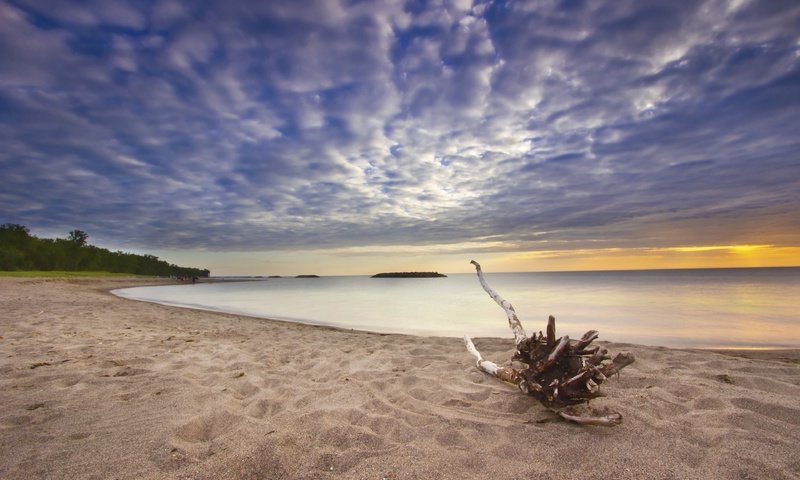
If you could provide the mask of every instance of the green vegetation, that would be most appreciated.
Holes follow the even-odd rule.
[[[11,272],[27,276],[34,276],[38,273],[47,272],[47,276],[104,276],[126,274],[150,276],[208,277],[210,273],[207,269],[184,267],[171,264],[152,255],[140,255],[118,251],[114,252],[87,244],[88,234],[80,230],[70,231],[68,239],[41,239],[31,234],[26,226],[15,224],[2,224],[0,228],[0,271]]]

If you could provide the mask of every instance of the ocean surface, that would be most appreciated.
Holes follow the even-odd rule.
[[[800,348],[800,268],[758,268],[595,272],[485,273],[488,284],[513,305],[528,334],[545,329],[548,315],[556,316],[557,334],[577,338],[590,328],[600,331],[600,340],[678,347]],[[446,278],[370,278],[366,276],[337,276],[317,278],[273,278],[241,282],[227,281],[189,285],[129,288],[113,291],[118,296],[170,305],[268,318],[378,332],[438,336],[487,336],[512,338],[504,312],[482,289],[476,274],[452,274]]]

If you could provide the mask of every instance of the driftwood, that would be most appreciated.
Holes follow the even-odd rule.
[[[503,381],[516,385],[523,392],[535,398],[562,418],[581,424],[609,426],[619,424],[622,419],[620,413],[588,414],[579,412],[577,406],[604,395],[599,391],[599,386],[609,377],[617,373],[626,366],[634,362],[634,357],[627,353],[617,354],[612,360],[606,348],[589,346],[598,336],[598,332],[594,330],[587,331],[579,340],[571,340],[567,335],[556,339],[555,318],[550,315],[545,334],[527,336],[513,306],[487,285],[479,264],[473,260],[481,286],[505,312],[515,340],[516,352],[512,359],[525,365],[523,369],[500,366],[483,358],[468,336],[463,337],[467,350],[477,360],[476,364],[479,369]]]

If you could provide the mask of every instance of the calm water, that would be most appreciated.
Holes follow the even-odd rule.
[[[528,333],[544,329],[549,313],[557,317],[557,333],[577,337],[589,329],[600,330],[600,339],[644,344],[683,347],[800,347],[800,268],[776,269],[686,270],[619,272],[512,273],[486,274],[488,283],[514,306]],[[285,278],[246,282],[235,282],[122,289],[115,292],[118,296],[180,306],[371,331],[441,336],[497,336],[511,338],[504,313],[481,288],[475,274],[456,274],[447,278],[385,279],[351,276],[305,279]]]

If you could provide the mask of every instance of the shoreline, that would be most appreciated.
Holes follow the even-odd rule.
[[[127,297],[113,293],[114,288],[108,292],[120,299],[131,301],[150,303],[166,307],[192,310],[214,314],[238,316],[270,322],[277,322],[304,325],[313,327],[376,335],[393,335],[423,338],[435,338],[459,339],[463,337],[452,335],[428,335],[421,333],[382,332],[378,331],[348,327],[311,320],[282,318],[278,316],[260,316],[243,312],[231,311],[206,307]],[[598,340],[599,343],[606,343],[629,344],[644,348],[662,348],[691,351],[705,351],[744,358],[769,360],[769,352],[782,352],[781,358],[785,358],[787,353],[792,358],[800,359],[800,348],[789,346],[721,346],[707,347],[636,344],[611,340]],[[512,337],[479,336],[474,338],[479,338],[499,340],[508,339]],[[764,352],[756,356],[755,352]]]
[[[119,298],[176,308],[182,308],[204,312],[242,316],[261,320],[293,323],[328,328],[340,329],[346,331],[380,334],[403,335],[415,337],[461,339],[463,334],[442,333],[432,330],[428,332],[422,331],[396,331],[388,330],[384,331],[321,321],[309,318],[291,318],[278,315],[250,313],[244,310],[227,309],[193,304],[188,304],[128,296],[123,293],[115,293],[116,290],[123,290],[128,287],[123,286],[110,290],[111,294]],[[732,352],[740,352],[739,356],[745,355],[741,352],[760,351],[781,351],[790,352],[791,355],[800,357],[800,347],[791,345],[770,345],[756,344],[750,345],[736,344],[726,345],[722,344],[714,345],[693,344],[679,345],[662,345],[655,343],[634,343],[626,341],[617,341],[613,340],[600,340],[618,343],[628,343],[643,347],[663,347],[673,349],[710,351],[719,353]],[[494,338],[498,339],[511,338],[509,332],[509,336],[493,336],[479,335],[479,338]],[[145,286],[182,285],[181,283],[159,284],[150,285],[134,285],[134,287]],[[253,280],[232,280],[224,283],[249,282]],[[217,281],[208,281],[202,283],[221,283]]]
[[[721,351],[667,348],[605,342],[612,354],[628,349],[638,360],[600,388],[607,396],[593,401],[592,406],[620,411],[625,419],[618,428],[582,427],[555,420],[550,412],[515,389],[479,372],[459,339],[360,332],[167,306],[117,297],[108,290],[148,284],[144,279],[68,279],[0,278],[0,359],[0,478],[72,477],[77,478],[448,478],[581,478],[598,475],[622,478],[797,478],[796,444],[800,443],[800,365],[793,363],[800,351],[734,352],[761,358],[743,358]],[[477,347],[489,359],[507,364],[514,349],[509,338],[474,338]]]

